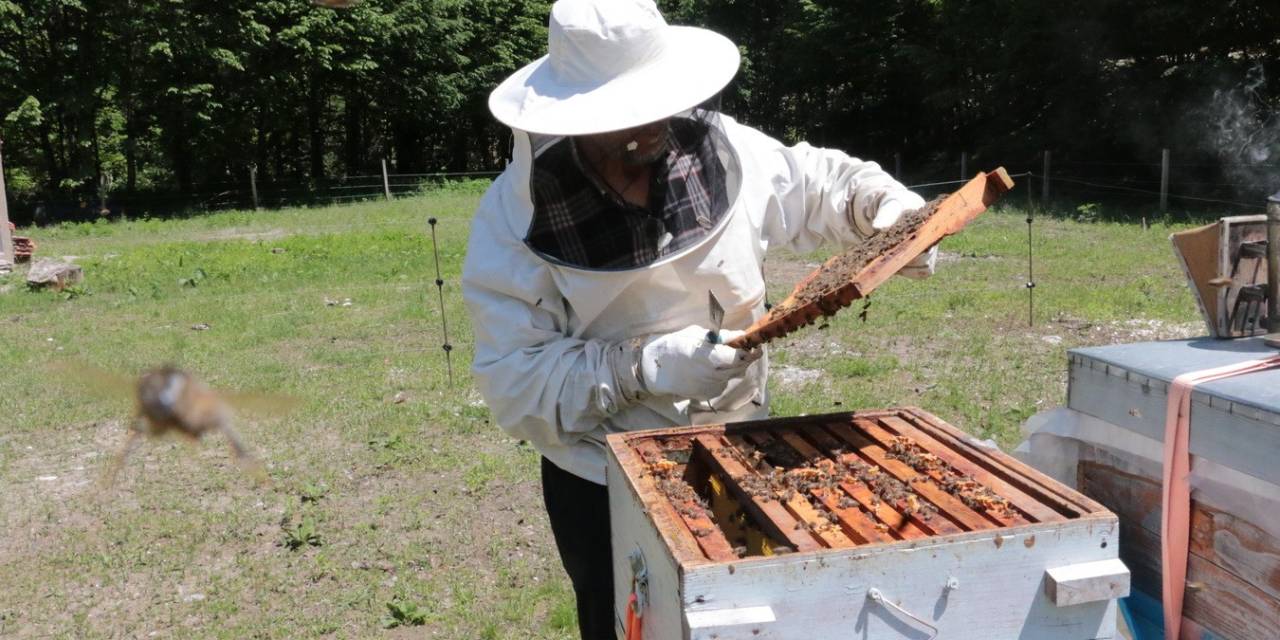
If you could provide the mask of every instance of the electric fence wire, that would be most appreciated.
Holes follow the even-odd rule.
[[[449,387],[453,387],[453,379],[451,361],[452,346],[449,341],[444,301],[443,288],[444,281],[441,275],[436,229],[437,221],[436,217],[431,217],[427,220],[431,230],[433,252],[436,274],[435,282],[438,292],[441,323],[444,342],[442,347],[445,355]]]

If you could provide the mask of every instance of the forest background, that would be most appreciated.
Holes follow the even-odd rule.
[[[274,184],[305,192],[379,173],[383,159],[395,174],[491,171],[503,167],[511,133],[493,121],[486,107],[487,94],[506,75],[544,53],[549,2],[512,0],[367,0],[347,10],[330,10],[299,0],[0,0],[0,135],[12,214],[16,222],[50,222],[96,215],[104,209],[133,216],[174,214],[199,203],[201,195],[246,186],[251,166],[266,189]],[[1280,185],[1280,5],[1267,0],[1207,3],[1190,0],[1086,0],[1066,4],[1021,0],[661,0],[668,22],[706,26],[731,37],[743,53],[742,69],[724,94],[724,111],[789,142],[806,140],[900,167],[909,178],[956,177],[957,158],[964,152],[971,167],[1009,166],[1011,171],[1041,169],[1044,150],[1052,150],[1054,169],[1078,180],[1149,191],[1159,181],[1161,150],[1173,149],[1178,193],[1256,203]]]

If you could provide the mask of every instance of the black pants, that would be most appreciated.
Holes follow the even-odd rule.
[[[583,640],[616,640],[615,621],[613,606],[613,580],[608,496],[606,488],[560,469],[544,457],[542,463],[543,496],[556,544],[564,567],[572,582],[576,597],[580,633]]]

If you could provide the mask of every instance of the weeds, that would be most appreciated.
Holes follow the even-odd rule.
[[[422,609],[415,603],[404,601],[393,601],[386,603],[389,615],[382,621],[382,626],[387,629],[403,626],[421,626],[425,624],[429,613]]]
[[[315,520],[310,517],[304,517],[294,527],[282,526],[284,533],[283,545],[290,550],[295,551],[306,546],[321,546],[322,542],[316,528]]]

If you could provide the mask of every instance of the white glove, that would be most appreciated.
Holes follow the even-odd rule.
[[[891,194],[887,193],[882,194],[873,213],[870,207],[863,206],[861,211],[855,207],[850,212],[856,228],[863,232],[869,227],[872,234],[885,230],[897,223],[904,214],[922,207],[926,204],[922,197],[910,191],[898,191]],[[900,270],[897,274],[914,279],[923,279],[933,274],[936,267],[937,249],[936,245],[912,260]]]
[[[920,280],[927,278],[935,272],[938,251],[936,244],[909,262],[901,269],[896,274],[913,279]]]
[[[720,331],[720,343],[713,344],[707,340],[708,329],[693,325],[677,332],[629,341],[633,349],[620,348],[612,350],[623,357],[614,361],[614,374],[625,399],[632,401],[648,396],[672,396],[694,400],[705,401],[718,397],[725,391],[731,381],[744,376],[748,367],[762,355],[763,351],[736,349],[723,344],[742,334],[737,331]],[[630,352],[631,358],[624,357]]]

